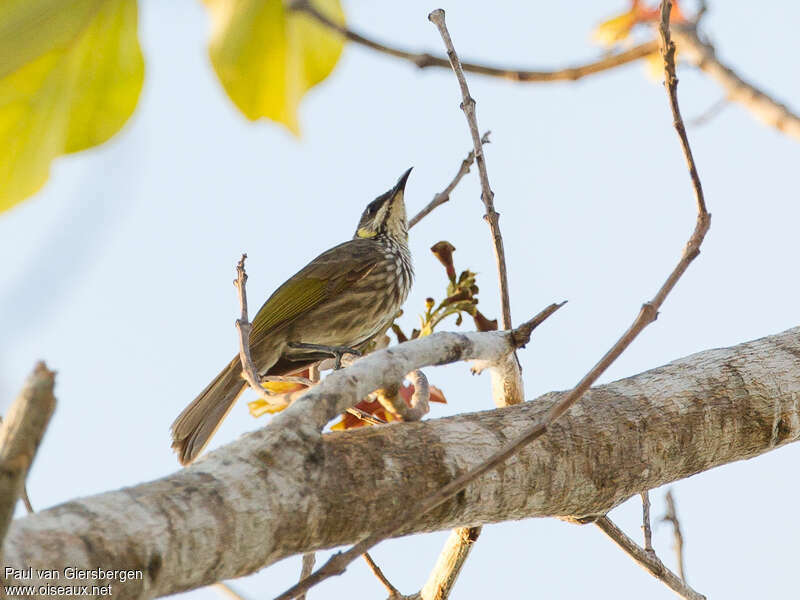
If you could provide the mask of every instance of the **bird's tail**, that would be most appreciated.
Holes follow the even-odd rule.
[[[201,393],[184,409],[171,426],[173,442],[172,447],[178,454],[179,461],[183,466],[191,463],[205,447],[247,385],[241,375],[242,369],[238,354]]]

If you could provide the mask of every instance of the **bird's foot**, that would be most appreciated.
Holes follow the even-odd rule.
[[[329,354],[330,355],[335,358],[334,370],[340,370],[342,358],[345,354],[349,354],[360,357],[363,354],[358,350],[345,346],[330,346],[318,344],[299,342],[289,342],[288,347],[295,349],[302,349],[313,350]]]

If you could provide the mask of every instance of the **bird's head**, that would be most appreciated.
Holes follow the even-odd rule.
[[[368,239],[383,235],[396,239],[407,240],[407,224],[404,200],[404,190],[407,180],[412,169],[410,167],[399,179],[394,187],[368,204],[361,217],[354,237]]]

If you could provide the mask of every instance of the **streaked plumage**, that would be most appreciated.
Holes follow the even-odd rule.
[[[250,337],[251,356],[261,375],[284,375],[300,370],[324,357],[318,352],[288,347],[291,341],[332,346],[344,346],[360,350],[366,348],[376,335],[385,331],[406,299],[413,280],[413,269],[409,250],[404,197],[404,189],[410,168],[392,189],[371,202],[363,212],[354,238],[322,253],[275,291],[256,314]],[[246,386],[241,376],[241,364],[237,354],[226,367],[176,419],[172,426],[173,446],[182,464],[188,464],[199,455]]]

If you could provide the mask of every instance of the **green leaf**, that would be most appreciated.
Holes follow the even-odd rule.
[[[213,27],[209,50],[212,64],[228,95],[247,118],[253,120],[265,117],[283,124],[295,134],[299,134],[297,111],[301,99],[309,89],[326,78],[336,65],[343,48],[343,38],[306,14],[286,9],[283,0],[204,0],[212,16]],[[336,22],[344,23],[344,15],[338,0],[315,0],[314,7]]]
[[[59,155],[85,149],[106,141],[119,130],[131,115],[137,103],[144,77],[144,63],[137,36],[138,17],[136,0],[1,0],[0,5],[0,128],[0,211],[8,209],[39,189],[47,179],[51,162]]]

